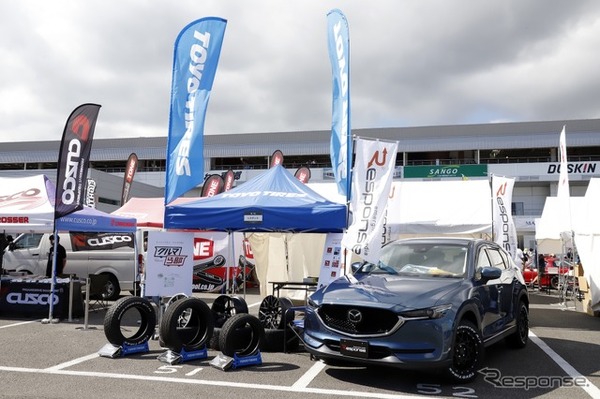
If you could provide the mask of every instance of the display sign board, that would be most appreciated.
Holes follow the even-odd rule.
[[[341,242],[343,233],[329,233],[326,238],[318,282],[317,289],[327,285],[331,282],[344,274],[344,257]]]
[[[194,248],[193,249],[194,237],[194,233],[175,232],[149,231],[148,236],[148,244],[147,261],[145,283],[145,295],[150,296],[159,296],[168,297],[182,293],[188,295],[192,295],[192,280]]]

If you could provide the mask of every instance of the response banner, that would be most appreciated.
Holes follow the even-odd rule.
[[[348,24],[345,16],[339,9],[333,9],[327,15],[328,27],[327,31],[329,55],[332,69],[333,81],[332,120],[332,132],[330,146],[333,174],[338,187],[338,192],[348,198],[350,194],[350,187],[349,172],[351,167],[352,151],[350,107],[349,34]]]
[[[513,259],[516,259],[517,249],[517,234],[512,215],[512,199],[514,183],[515,179],[492,175],[492,186],[493,204],[492,208],[493,234],[494,242],[501,246],[510,254]]]
[[[202,183],[204,178],[203,135],[207,107],[218,63],[227,20],[215,17],[206,17],[190,23],[179,34],[175,43],[170,110],[169,131],[167,140],[165,198],[165,204],[169,203],[191,189]]]
[[[378,140],[370,140],[358,139],[356,147],[356,157],[353,176],[352,192],[350,205],[351,219],[351,224],[342,239],[342,245],[353,252],[362,259],[371,262],[377,263],[383,241],[384,225],[386,218],[386,211],[388,199],[392,182],[398,144],[397,142],[386,142]]]
[[[59,152],[57,176],[57,184],[55,198],[55,219],[83,208],[92,141],[99,110],[101,106],[96,104],[83,104],[76,108],[68,118],[63,134]]]

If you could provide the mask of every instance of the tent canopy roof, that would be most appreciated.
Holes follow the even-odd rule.
[[[327,200],[302,183],[281,165],[277,165],[262,174],[231,190],[217,195],[181,205],[168,205],[165,209],[165,227],[173,229],[195,229],[229,231],[261,231],[320,232],[341,232],[346,226],[346,206]]]

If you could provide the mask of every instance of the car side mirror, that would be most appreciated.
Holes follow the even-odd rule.
[[[484,283],[488,281],[498,279],[500,278],[502,274],[502,270],[500,268],[496,267],[483,267],[479,269],[480,278]]]
[[[353,274],[357,273],[361,268],[363,264],[363,262],[353,262],[351,265],[351,270]]]

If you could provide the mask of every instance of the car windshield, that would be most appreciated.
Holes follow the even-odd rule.
[[[393,243],[383,247],[379,262],[371,268],[370,273],[386,273],[394,275],[406,275],[436,277],[462,277],[466,269],[466,261],[467,247],[461,245],[441,243]]]

